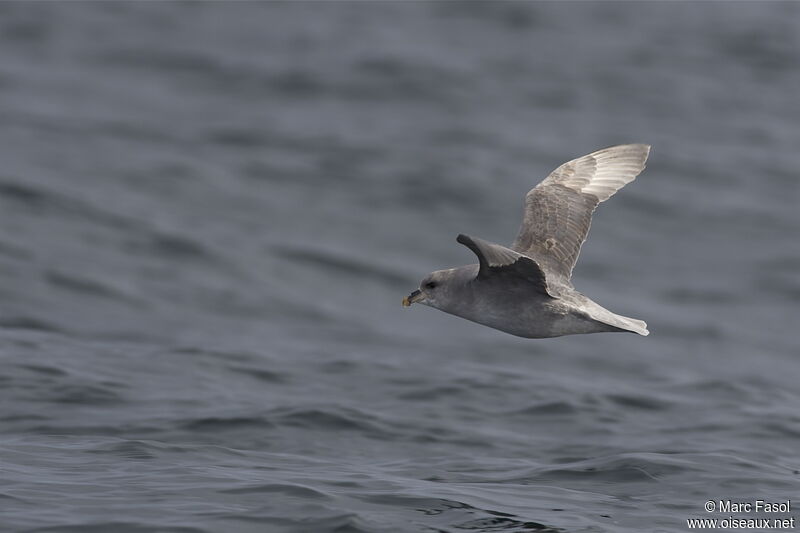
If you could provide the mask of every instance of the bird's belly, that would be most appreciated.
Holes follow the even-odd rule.
[[[528,338],[544,338],[575,334],[591,333],[609,331],[609,327],[594,320],[582,313],[576,313],[569,307],[558,300],[534,299],[529,298],[524,300],[509,299],[501,302],[478,301],[463,313],[457,313],[461,317],[513,335]]]

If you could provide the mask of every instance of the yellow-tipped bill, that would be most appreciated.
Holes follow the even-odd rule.
[[[411,304],[416,302],[421,296],[421,291],[415,290],[408,296],[403,298],[402,303],[403,307],[409,307]]]

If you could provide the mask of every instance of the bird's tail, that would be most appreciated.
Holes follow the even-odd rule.
[[[645,336],[650,335],[645,321],[614,314],[614,318],[616,319],[612,325],[618,328]]]
[[[629,331],[644,336],[650,335],[647,329],[647,325],[644,321],[620,315],[612,312],[595,303],[587,298],[585,302],[586,309],[589,315],[595,320],[612,327],[611,331]]]

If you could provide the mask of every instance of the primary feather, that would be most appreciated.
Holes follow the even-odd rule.
[[[512,249],[532,257],[565,281],[569,281],[581,247],[590,228],[592,215],[597,205],[609,198],[625,185],[631,182],[644,168],[651,146],[642,144],[628,144],[603,149],[565,163],[553,171],[548,177],[527,193],[522,224]]]

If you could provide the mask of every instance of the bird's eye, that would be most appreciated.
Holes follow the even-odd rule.
[[[432,281],[428,281],[430,282],[425,283],[424,287],[428,289],[433,289],[438,285],[434,282]]]

